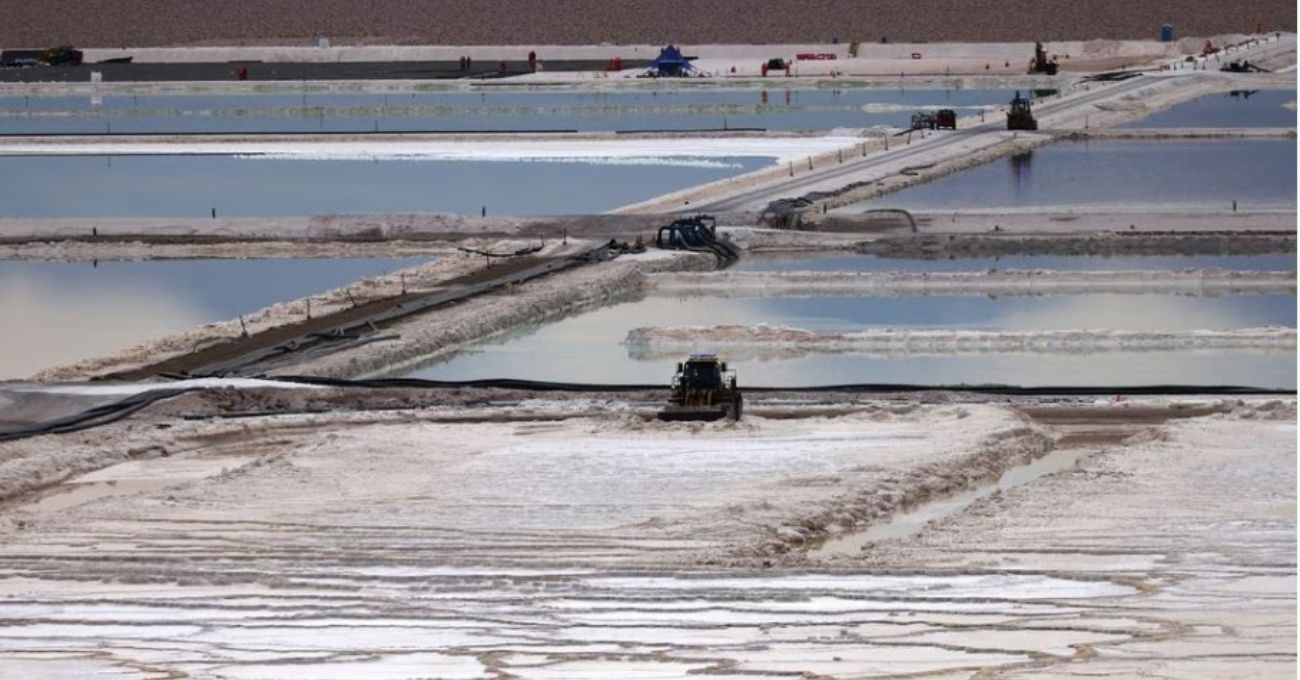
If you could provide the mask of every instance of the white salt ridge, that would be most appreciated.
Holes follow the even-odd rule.
[[[735,325],[637,328],[629,331],[625,343],[635,349],[682,348],[688,347],[793,349],[811,352],[924,353],[963,353],[1145,351],[1215,349],[1296,350],[1296,330],[1292,328],[1270,327],[1221,330],[1147,331],[1093,329],[1014,331],[990,331],[935,329],[880,329],[842,332],[826,331],[819,332],[789,327],[760,324],[752,326]]]
[[[648,275],[642,288],[667,293],[697,293],[729,297],[839,295],[888,295],[939,294],[943,295],[1141,293],[1220,294],[1236,292],[1296,293],[1295,271],[1235,271],[1209,268],[1174,271],[1120,271],[990,270],[982,272],[689,272]]]
[[[857,146],[861,140],[853,137],[829,136],[775,137],[762,136],[740,137],[632,138],[583,139],[455,138],[383,140],[349,139],[306,139],[291,135],[250,140],[176,136],[129,140],[97,138],[68,141],[0,141],[0,155],[18,156],[135,155],[194,155],[270,156],[302,159],[391,157],[486,161],[491,160],[589,159],[695,159],[750,157],[767,157],[784,162]]]
[[[606,157],[577,156],[563,157],[504,156],[478,157],[462,154],[417,154],[399,152],[383,153],[345,152],[341,153],[290,153],[240,154],[235,157],[240,159],[291,160],[439,161],[461,161],[531,163],[558,163],[621,166],[660,166],[714,169],[744,169],[744,164],[702,158],[653,156]]]
[[[864,103],[860,108],[863,112],[868,114],[879,113],[911,112],[922,111],[935,111],[943,109],[951,109],[957,111],[992,111],[997,109],[997,105],[971,105],[959,106],[943,104],[928,105],[924,104],[911,104],[876,102]]]

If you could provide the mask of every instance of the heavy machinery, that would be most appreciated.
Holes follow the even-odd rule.
[[[652,64],[650,70],[644,75],[648,77],[686,77],[691,75],[695,68],[691,62],[697,57],[684,55],[678,46],[670,44],[663,48]]]
[[[727,238],[718,239],[716,228],[716,219],[709,215],[697,215],[693,217],[679,218],[669,225],[661,227],[656,234],[655,246],[661,249],[674,250],[686,250],[713,253],[717,259],[719,268],[725,268],[740,258],[740,249]]]
[[[77,66],[83,64],[83,52],[70,46],[60,46],[39,50],[6,50],[0,53],[0,66],[9,67],[26,67],[46,65],[51,66]]]
[[[911,130],[927,129],[931,130],[944,129],[956,130],[957,124],[957,119],[955,111],[951,109],[942,109],[933,113],[921,112],[912,115],[911,122]]]
[[[1010,104],[1010,108],[1007,114],[1007,130],[1025,130],[1032,131],[1038,129],[1037,120],[1032,116],[1031,104],[1028,98],[1021,97],[1018,90]]]
[[[1040,74],[1052,76],[1057,75],[1059,68],[1058,62],[1054,59],[1049,60],[1045,48],[1041,42],[1035,43],[1035,53],[1029,69],[1029,74]]]
[[[1247,60],[1234,60],[1223,65],[1220,70],[1224,72],[1239,73],[1268,73],[1269,71]]]
[[[55,66],[64,65],[73,66],[77,66],[82,64],[84,56],[83,52],[70,46],[60,46],[47,49],[43,51],[42,60],[45,64]]]
[[[693,353],[685,362],[678,363],[671,385],[671,394],[668,405],[657,414],[658,419],[666,421],[713,421],[729,418],[734,421],[741,419],[743,401],[734,371],[728,371],[727,364],[712,353]]]
[[[957,119],[956,112],[951,109],[941,109],[936,111],[933,117],[933,123],[934,129],[944,129],[957,130]]]

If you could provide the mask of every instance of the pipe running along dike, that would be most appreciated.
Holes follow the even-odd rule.
[[[226,376],[255,375],[288,358],[335,351],[376,339],[379,330],[401,319],[584,264],[607,260],[613,255],[610,246],[606,244],[583,252],[551,258],[531,256],[514,257],[500,264],[446,281],[441,287],[453,289],[430,293],[410,293],[370,301],[298,323],[272,328],[227,342],[217,344],[146,366],[104,376],[98,380],[135,381],[167,374]]]

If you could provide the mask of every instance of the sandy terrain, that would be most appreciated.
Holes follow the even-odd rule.
[[[8,670],[42,676],[107,672],[233,677],[474,677],[508,673],[519,678],[684,676],[688,671],[751,679],[809,672],[825,677],[920,673],[949,678],[1002,674],[1126,677],[1158,666],[1166,677],[1197,678],[1230,662],[1256,677],[1289,677],[1294,671],[1294,403],[1133,401],[1113,406],[1059,403],[1056,420],[995,405],[860,402],[840,416],[774,420],[755,415],[738,425],[657,424],[633,416],[633,403],[571,397],[385,410],[179,421],[168,414],[244,411],[260,402],[215,392],[210,403],[179,403],[94,432],[0,444],[4,479],[56,481],[73,470],[85,473],[40,493],[14,497],[0,509],[0,659]],[[878,525],[1054,455],[1061,412],[1102,427],[1126,426],[1139,435],[1121,447],[1112,442],[1065,471],[1029,480],[888,549],[872,543],[865,552],[822,555],[819,539]],[[1159,427],[1170,415],[1208,412],[1231,412]],[[577,407],[597,414],[556,421]],[[447,422],[476,414],[497,422]]]
[[[102,0],[54,0],[41,5],[14,5],[0,37],[2,45],[37,45],[64,43],[100,46],[249,42],[280,44],[293,41],[314,42],[317,36],[328,36],[336,41],[531,45],[622,43],[649,41],[760,43],[844,40],[874,42],[883,36],[899,41],[1155,38],[1163,21],[1173,21],[1181,36],[1252,30],[1261,22],[1267,30],[1296,30],[1294,6],[1274,0],[1245,0],[1229,12],[1212,2],[1184,3],[1173,9],[1162,3],[1100,0],[1085,7],[1067,2],[1009,2],[992,11],[975,12],[965,3],[943,0],[918,13],[910,3],[891,0],[866,11],[850,0],[819,0],[801,7],[796,15],[790,9],[755,0],[739,0],[724,13],[701,12],[698,4],[675,0],[651,6],[633,3],[600,3],[589,0],[561,0],[542,6],[522,0],[493,0],[452,6],[431,2],[381,2],[360,6],[340,0],[315,0],[290,7],[271,0],[244,0],[212,6],[178,0],[109,2]]]
[[[135,65],[114,69],[108,80],[120,82],[118,78],[224,80],[233,76],[225,68],[205,69],[196,65],[251,61],[273,64],[294,63],[294,71],[275,73],[276,69],[253,69],[252,83],[269,76],[283,81],[342,76],[356,79],[398,77],[412,73],[403,64],[420,64],[419,71],[440,70],[443,76],[455,75],[453,64],[464,55],[477,62],[479,74],[505,60],[521,71],[527,51],[538,54],[537,71],[493,79],[493,86],[563,83],[601,84],[634,81],[645,73],[647,63],[658,54],[663,44],[513,45],[488,44],[362,45],[346,43],[308,46],[294,45],[95,48],[85,50],[85,60],[92,62],[130,57]],[[1015,42],[936,42],[840,43],[692,44],[686,47],[693,59],[693,79],[731,80],[742,79],[881,77],[917,79],[960,76],[1025,78],[1035,42],[1023,39]],[[1160,63],[1200,55],[1206,40],[1227,50],[1257,37],[1236,32],[1181,38],[1168,44],[1151,38],[1135,40],[1049,40],[1044,46],[1058,61],[1062,75],[1055,79],[1036,78],[1039,84],[1068,78],[1072,74],[1130,68],[1160,67]],[[78,72],[50,71],[56,78],[70,82],[89,80],[90,66]],[[770,58],[782,58],[791,64],[790,69],[764,74],[762,67]],[[599,70],[614,58],[623,58],[628,65],[617,71]],[[304,65],[340,65],[338,69],[299,68]],[[181,68],[159,71],[159,64],[186,64]],[[469,74],[461,80],[488,82]],[[808,54],[816,55],[816,59],[798,58]]]

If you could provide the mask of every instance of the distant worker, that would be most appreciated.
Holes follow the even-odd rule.
[[[237,79],[240,81],[246,81],[248,78],[248,69],[245,67],[240,67],[237,71]]]
[[[530,73],[536,73],[537,67],[537,56],[535,51],[530,51],[528,54],[528,65]]]

